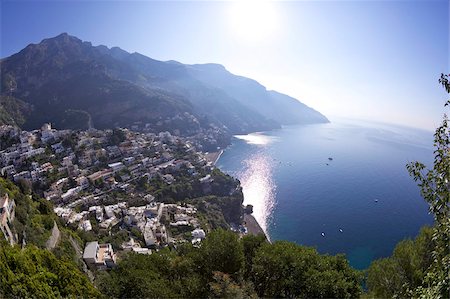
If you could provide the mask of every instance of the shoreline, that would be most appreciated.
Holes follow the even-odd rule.
[[[217,157],[216,158],[213,163],[213,165],[216,165],[221,156],[224,152],[224,151],[222,148],[218,153]]]
[[[267,234],[264,231],[258,222],[253,215],[249,214],[244,214],[244,225],[247,229],[247,233],[250,235],[254,235],[256,236],[262,234],[263,234],[268,242],[271,243],[270,239],[269,239]]]
[[[245,224],[246,229],[247,227],[248,234],[255,235],[263,234],[268,242],[271,243],[271,242],[268,236],[262,228],[261,226],[253,215],[244,213],[244,218],[243,220]],[[212,152],[205,155],[205,158],[214,165],[216,165],[222,154],[224,153],[224,149],[219,150],[221,151],[216,152]]]
[[[206,160],[214,165],[216,165],[216,164],[220,158],[224,151],[223,148],[222,150],[215,152],[211,152],[204,155]]]

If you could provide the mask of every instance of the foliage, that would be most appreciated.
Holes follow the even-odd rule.
[[[414,162],[407,165],[407,169],[420,188],[422,196],[429,205],[430,212],[433,214],[435,221],[433,239],[436,245],[432,253],[433,263],[429,273],[433,278],[429,277],[427,280],[429,284],[428,288],[434,289],[434,293],[444,297],[450,297],[450,265],[450,134],[449,119],[445,113],[442,123],[436,130],[434,136],[435,156],[433,169],[427,171],[425,165],[419,162]],[[448,93],[450,93],[450,83],[448,79],[450,75],[441,74],[440,82]],[[450,103],[449,99],[444,106],[447,107]],[[425,290],[421,289],[417,291],[421,293]]]
[[[128,241],[130,237],[128,232],[125,230],[121,230],[116,232],[115,232],[102,237],[99,240],[100,243],[111,243],[111,246],[112,244],[114,250],[119,250],[124,242]],[[117,224],[116,226],[112,229],[117,229]]]
[[[236,195],[221,197],[213,195],[188,200],[187,202],[196,206],[199,212],[199,217],[205,227],[212,229],[224,228],[224,229],[229,227],[228,223],[240,223],[240,218],[242,214],[242,202],[243,198],[241,194]]]
[[[226,174],[219,170],[220,169],[215,168],[212,172],[211,175],[213,180],[212,185],[212,193],[221,196],[228,196],[232,194],[236,189],[238,186],[238,181],[229,175]]]
[[[85,130],[89,129],[89,126],[90,116],[88,112],[82,110],[72,109],[68,109],[62,113],[62,118],[60,121],[60,125],[65,128],[74,130],[77,129]]]
[[[13,298],[49,298],[72,297],[99,297],[99,293],[82,273],[70,262],[58,260],[51,252],[32,246],[28,246],[21,250],[19,247],[6,246],[0,246],[0,297]]]
[[[33,244],[39,247],[44,247],[54,223],[57,217],[53,212],[53,208],[50,202],[40,198],[25,194],[15,185],[10,181],[6,179],[0,178],[0,194],[7,193],[11,199],[14,199],[16,205],[15,212],[15,217],[13,225],[13,229],[17,232],[20,242],[26,235],[26,244]]]
[[[423,285],[423,281],[426,275],[428,269],[432,263],[430,252],[434,247],[434,243],[432,239],[433,229],[425,226],[415,240],[405,240],[400,242],[395,248],[392,256],[390,257],[374,261],[368,269],[367,285],[371,295],[377,297],[384,298],[388,298],[396,296],[404,297],[408,297],[412,296],[411,291]]]
[[[29,114],[30,109],[28,104],[18,99],[11,96],[1,95],[0,98],[0,125],[6,124],[9,125],[14,125],[21,126],[25,121],[25,115]]]
[[[253,267],[253,260],[255,256],[256,252],[266,241],[266,237],[264,234],[260,234],[256,236],[254,235],[248,235],[243,237],[241,243],[242,241],[245,261],[245,269],[244,278],[247,279],[250,277],[250,274]]]
[[[424,228],[415,241],[407,240],[400,242],[396,247],[391,257],[373,262],[369,269],[367,283],[370,295],[382,297],[410,297],[433,298],[450,298],[450,292],[450,173],[450,135],[449,120],[446,114],[444,114],[442,123],[435,131],[434,137],[435,155],[432,169],[427,170],[425,164],[418,162],[412,162],[407,165],[407,169],[420,188],[422,196],[429,205],[429,209],[434,217],[435,222],[433,228]],[[448,93],[450,93],[449,75],[441,74],[439,81]],[[443,107],[450,105],[449,99]]]
[[[232,299],[239,298],[258,298],[256,294],[252,288],[252,285],[248,283],[245,283],[242,285],[237,284],[229,275],[221,272],[214,272],[213,277],[213,282],[209,282],[210,289],[210,293],[211,297],[216,298],[228,298]]]
[[[190,297],[253,298],[258,296],[275,297],[336,297],[343,298],[358,297],[361,291],[359,272],[351,268],[343,256],[321,256],[313,249],[300,246],[287,242],[267,243],[263,237],[245,237],[241,239],[231,231],[217,230],[210,233],[197,249],[190,244],[180,246],[175,250],[164,249],[149,256],[131,253],[119,262],[119,266],[108,273],[102,273],[97,280],[97,286],[108,297],[145,297],[149,298],[162,297],[173,297],[192,298]]]
[[[178,259],[174,253],[167,250],[162,250],[158,254],[146,255],[142,255],[131,253],[120,262],[117,268],[113,269],[110,273],[102,273],[97,279],[97,284],[100,290],[108,297],[137,298],[169,298],[178,297],[182,294],[187,297],[194,297],[190,290],[200,288],[198,275],[194,273],[195,269],[191,259]]]
[[[76,148],[77,142],[77,135],[75,132],[71,133],[71,134],[64,137],[61,143],[66,148],[70,148],[73,150],[77,149]]]
[[[272,244],[264,243],[256,252],[251,271],[251,278],[258,296],[263,297],[301,297],[306,298],[310,297],[315,298],[351,298],[358,297],[361,292],[360,282],[361,276],[358,272],[350,267],[347,261],[343,255],[331,256],[322,256],[317,253],[315,249],[306,247],[299,246],[289,242],[282,241]]]
[[[12,247],[6,244],[0,244],[0,297],[7,297],[26,298],[33,297],[52,298],[80,296],[85,297],[98,297],[100,294],[77,267],[77,262],[81,267],[80,261],[77,257],[77,251],[74,247],[73,233],[62,226],[59,218],[53,213],[53,205],[48,201],[33,195],[23,193],[29,191],[27,186],[20,188],[7,179],[0,178],[0,194],[5,193],[16,202],[15,217],[12,228],[19,236],[19,245],[24,241],[27,245],[21,250],[17,247]],[[52,252],[38,248],[44,248],[49,237],[55,221],[60,223],[61,236],[57,246]]]
[[[67,232],[63,231],[63,229],[59,229],[61,230],[61,235],[60,240],[57,245],[53,250],[53,253],[58,259],[63,260],[78,262],[79,261],[75,258],[77,254],[77,253],[74,248],[70,241],[70,237]]]
[[[19,135],[11,136],[6,134],[2,134],[0,137],[0,151],[6,149],[14,144],[21,142],[18,136]],[[0,121],[1,124],[1,119]],[[1,118],[1,115],[0,117]]]
[[[119,128],[115,128],[109,138],[109,143],[112,145],[118,145],[122,142],[126,140],[126,135],[125,131]]]
[[[216,230],[215,232],[210,234],[208,238],[203,243],[199,252],[202,258],[200,266],[203,272],[211,274],[215,271],[217,271],[229,274],[234,278],[238,278],[244,265],[244,257],[242,244],[238,239],[237,235],[224,230]]]

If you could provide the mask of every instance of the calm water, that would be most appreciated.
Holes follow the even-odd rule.
[[[415,237],[423,225],[432,223],[432,219],[415,183],[409,176],[405,167],[406,162],[418,160],[428,165],[432,163],[432,133],[406,128],[350,121],[341,121],[327,124],[287,127],[276,131],[238,136],[216,164],[219,168],[241,180],[246,204],[254,204],[254,215],[271,240],[288,240],[304,245],[316,247],[320,253],[345,253],[353,267],[361,269],[367,268],[373,259],[390,255],[397,242],[407,237]]]

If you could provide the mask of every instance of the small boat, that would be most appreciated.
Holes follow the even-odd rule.
[[[378,199],[373,200],[376,202],[374,203],[378,203]]]
[[[325,237],[325,233],[323,232],[321,233],[322,237]]]
[[[329,157],[328,160],[332,161],[334,159],[331,157]]]
[[[341,228],[339,229],[340,233],[343,233],[343,230]]]

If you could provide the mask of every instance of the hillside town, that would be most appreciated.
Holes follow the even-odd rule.
[[[120,244],[116,243],[114,248],[109,243],[101,244],[99,240],[88,242],[83,256],[86,263],[99,269],[110,267],[115,264],[115,250],[132,251],[148,255],[154,250],[186,242],[197,244],[203,239],[210,228],[206,216],[200,215],[195,202],[189,203],[188,199],[210,196],[232,196],[241,192],[239,183],[229,176],[230,184],[220,184],[220,192],[214,189],[215,169],[213,161],[208,161],[209,153],[197,152],[195,140],[189,140],[164,132],[158,134],[137,132],[126,129],[102,130],[90,129],[86,131],[56,130],[49,124],[44,124],[41,129],[27,132],[12,126],[0,126],[0,174],[8,178],[24,188],[29,188],[53,204],[54,211],[68,226],[96,237],[107,239],[111,236],[120,235]],[[14,201],[6,197],[1,199],[2,219],[2,232],[10,243],[18,242],[8,226],[14,216],[13,209]],[[103,252],[101,261],[96,260],[99,250]],[[229,223],[234,228],[239,227],[240,223]]]

